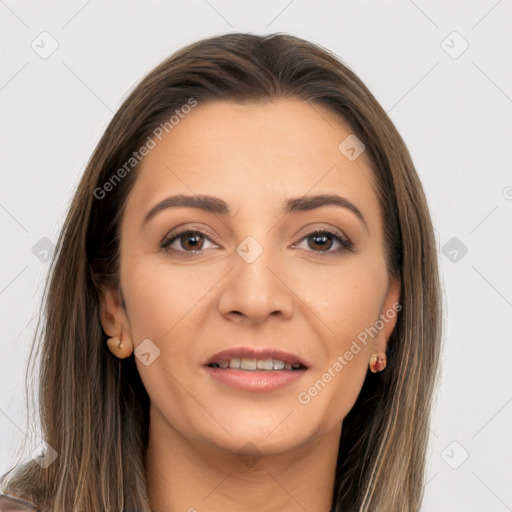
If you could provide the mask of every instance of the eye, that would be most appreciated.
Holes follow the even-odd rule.
[[[163,239],[160,245],[162,249],[171,249],[178,252],[195,254],[200,253],[204,250],[219,247],[212,242],[209,236],[197,229],[188,229],[177,232],[172,232]],[[307,241],[307,247],[315,252],[331,254],[335,254],[343,252],[347,250],[352,251],[355,245],[347,238],[339,233],[323,228],[314,231],[305,236],[301,241]],[[205,241],[208,241],[211,245],[205,247]],[[334,246],[335,250],[331,250]]]
[[[166,249],[171,248],[175,251],[189,253],[198,253],[205,249],[212,248],[212,247],[206,247],[205,246],[204,240],[212,241],[207,235],[199,230],[186,229],[176,233],[171,233],[163,239],[160,245],[161,249]],[[181,246],[182,250],[176,247],[170,247],[175,244]],[[213,245],[214,248],[218,246]]]
[[[305,236],[301,241],[306,240],[307,242],[307,247],[311,249],[315,252],[335,254],[343,252],[347,250],[352,251],[355,245],[346,237],[334,231],[323,228],[314,231]],[[338,243],[338,248],[334,250],[330,249]]]

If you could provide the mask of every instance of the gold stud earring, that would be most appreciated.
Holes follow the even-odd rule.
[[[118,336],[114,336],[109,338],[108,337],[107,344],[109,348],[112,353],[120,352],[122,348],[122,341]]]
[[[107,344],[112,354],[120,359],[124,359],[128,357],[132,354],[133,350],[130,338],[127,338],[126,342],[123,342],[118,335],[107,339]]]
[[[371,356],[370,361],[370,369],[372,373],[377,373],[385,369],[386,367],[386,360],[385,356],[380,356],[376,353],[375,353]]]

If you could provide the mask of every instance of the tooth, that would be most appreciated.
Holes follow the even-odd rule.
[[[277,359],[268,358],[263,360],[259,360],[255,358],[235,358],[237,357],[229,359],[220,359],[215,363],[215,367],[222,369],[241,369],[249,371],[260,370],[270,371],[275,370],[275,371],[286,370],[296,370],[301,368],[301,363],[290,363]]]
[[[273,367],[273,362],[272,358],[268,358],[270,359],[262,360],[258,360],[257,363],[257,368],[263,370],[273,370],[274,366]]]
[[[285,364],[284,361],[275,359],[273,361],[273,369],[276,370],[282,370],[285,368]]]
[[[256,370],[257,368],[257,360],[254,358],[250,359],[246,358],[242,358],[240,364],[240,368],[246,370]]]

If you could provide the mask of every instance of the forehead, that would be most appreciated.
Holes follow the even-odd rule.
[[[364,152],[351,162],[338,147],[352,132],[350,126],[338,115],[324,107],[293,98],[268,102],[235,103],[230,101],[214,101],[198,105],[180,120],[150,151],[141,163],[127,209],[145,209],[172,193],[207,194],[220,196],[236,209],[246,203],[248,198],[274,205],[287,197],[294,197],[307,194],[338,193],[367,204],[369,209],[377,206],[370,164]]]

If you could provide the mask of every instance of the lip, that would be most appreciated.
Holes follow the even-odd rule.
[[[279,389],[299,379],[304,375],[310,364],[294,353],[270,347],[238,346],[229,348],[215,354],[204,363],[203,367],[209,376],[221,383],[236,389],[252,392],[267,392]],[[250,371],[239,369],[224,369],[208,366],[223,359],[227,360],[232,358],[267,359],[271,358],[278,359],[290,364],[299,363],[305,368],[298,370],[273,370],[269,371],[261,370]]]
[[[290,364],[299,363],[305,367],[306,369],[310,367],[309,363],[305,361],[296,354],[278,349],[274,347],[264,347],[242,346],[229,348],[217,353],[209,358],[204,364],[203,366],[208,367],[208,365],[215,363],[222,359],[242,358],[267,359],[271,358],[278,359]],[[276,371],[276,374],[282,372]]]
[[[203,367],[209,376],[218,381],[233,388],[245,391],[254,392],[269,392],[283,387],[301,378],[306,372],[306,370],[283,371],[248,371],[236,369],[223,369],[206,366]]]

